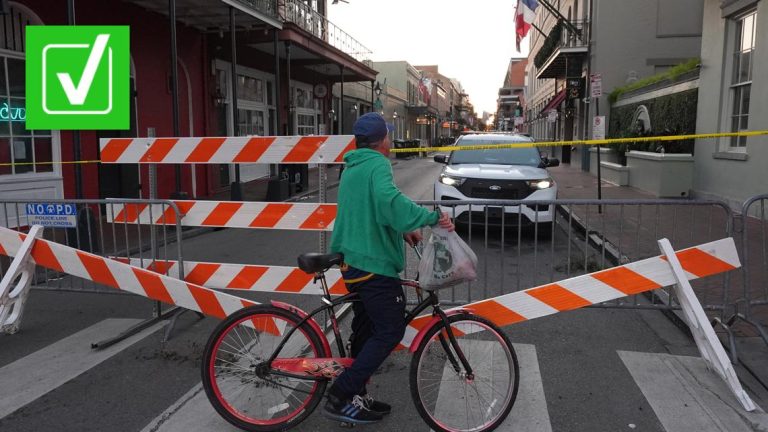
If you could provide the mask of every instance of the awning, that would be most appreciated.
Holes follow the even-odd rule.
[[[544,114],[549,111],[554,109],[556,110],[560,103],[565,99],[566,95],[566,89],[562,89],[541,111],[540,114]]]

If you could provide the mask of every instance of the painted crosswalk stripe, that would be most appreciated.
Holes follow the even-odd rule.
[[[208,400],[202,385],[198,383],[176,402],[148,424],[141,432],[181,432],[204,431],[217,431],[226,432],[239,430],[228,423],[216,413]]]
[[[94,350],[90,347],[92,343],[120,333],[141,322],[139,319],[107,319],[102,321],[5,366],[0,369],[0,418],[4,417],[87,371],[163,327],[164,323],[158,323],[116,344],[101,350]]]
[[[768,430],[768,414],[759,408],[751,413],[745,412],[722,380],[713,372],[708,370],[703,359],[698,357],[678,356],[667,354],[618,351],[620,357],[667,432],[750,432],[756,430]]]
[[[519,362],[520,380],[517,398],[512,410],[506,420],[496,430],[515,430],[531,432],[552,432],[535,346],[527,344],[513,344]],[[464,401],[456,396],[461,390],[452,385],[448,377],[456,375],[449,364],[444,371],[444,381],[441,385],[435,409],[437,415],[444,419],[452,414],[463,415],[465,411]],[[473,366],[479,377],[483,371],[489,372],[492,367],[492,355],[483,356],[487,361]],[[486,344],[481,350],[490,352],[497,343],[486,341],[472,341],[473,344]]]

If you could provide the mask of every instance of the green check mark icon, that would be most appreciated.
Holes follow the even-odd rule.
[[[80,80],[77,86],[75,86],[72,77],[69,73],[57,73],[57,76],[68,99],[70,104],[75,105],[83,105],[92,85],[98,66],[102,59],[110,36],[109,34],[98,34],[88,58]]]

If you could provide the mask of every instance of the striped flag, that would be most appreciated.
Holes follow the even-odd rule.
[[[518,0],[516,11],[515,23],[516,31],[516,48],[519,53],[520,51],[520,45],[522,40],[528,33],[535,18],[535,11],[539,5],[537,0]]]

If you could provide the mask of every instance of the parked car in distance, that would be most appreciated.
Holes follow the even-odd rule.
[[[434,160],[445,165],[434,185],[434,198],[441,201],[459,200],[463,201],[510,200],[535,201],[540,200],[553,200],[557,198],[557,185],[546,168],[559,165],[559,160],[543,156],[537,147],[492,148],[500,144],[533,143],[533,138],[518,134],[470,134],[459,137],[456,147],[479,145],[485,145],[491,148],[476,150],[457,150],[448,155],[435,155]],[[472,205],[460,204],[455,206],[442,205],[441,210],[452,215],[459,224],[484,224],[487,218],[488,224],[510,226],[539,224],[539,232],[549,232],[554,218],[554,206],[543,204],[524,205],[519,210],[518,205]]]

